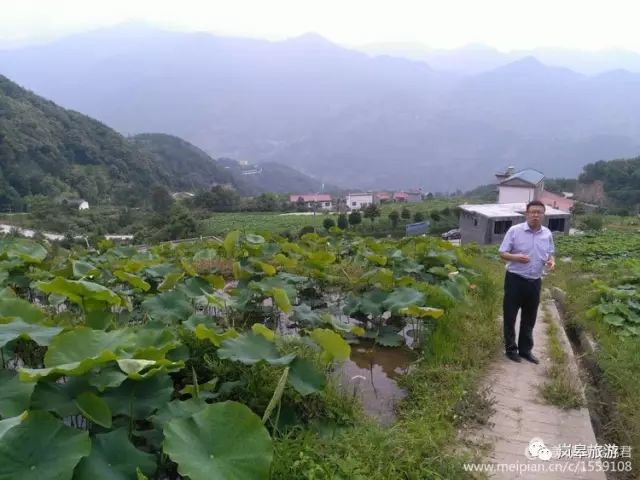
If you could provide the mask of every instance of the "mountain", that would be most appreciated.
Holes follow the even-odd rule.
[[[5,77],[0,75],[0,209],[22,209],[24,197],[38,194],[53,197],[81,197],[92,203],[105,199],[114,203],[135,203],[142,200],[153,185],[159,184],[170,185],[174,183],[163,170],[154,163],[151,155],[138,149],[119,134],[99,122],[79,113],[64,109],[22,88]]]
[[[330,193],[340,192],[340,188],[330,184],[324,184],[320,181],[288,166],[272,162],[267,162],[257,165],[241,165],[238,161],[227,159],[219,159],[220,164],[226,167],[239,191],[246,194],[253,195],[270,192],[285,193],[311,193],[323,191]]]
[[[518,58],[479,74],[465,76],[440,72],[425,63],[386,55],[374,57],[336,45],[313,33],[281,42],[222,37],[201,33],[182,33],[127,26],[77,35],[45,45],[0,52],[0,71],[14,75],[20,82],[62,104],[91,115],[127,134],[155,131],[182,137],[215,158],[236,158],[258,165],[274,162],[299,170],[323,183],[354,187],[402,189],[421,187],[429,192],[465,189],[492,181],[494,170],[510,165],[539,168],[552,177],[576,176],[583,165],[605,158],[634,157],[640,150],[640,75],[626,71],[590,76],[545,64],[533,57]],[[485,63],[500,56],[475,45],[465,53],[484,56]]]
[[[206,189],[217,184],[225,184],[236,185],[233,176],[221,165],[199,148],[178,137],[164,134],[147,133],[137,135],[129,138],[136,146],[153,154],[156,164],[172,178],[179,179],[181,186],[186,190],[192,191]]]
[[[131,140],[140,148],[152,153],[156,162],[169,176],[179,179],[184,189],[191,191],[206,189],[218,184],[227,184],[232,186],[244,195],[256,195],[268,192],[288,193],[293,192],[315,192],[322,188],[321,182],[290,167],[273,162],[269,162],[258,165],[246,165],[229,158],[214,159],[202,150],[181,138],[165,134],[148,133],[135,135]],[[326,185],[325,189],[337,190],[335,186]]]
[[[503,52],[483,44],[471,44],[451,49],[438,49],[419,44],[395,43],[380,43],[364,45],[358,49],[371,55],[390,55],[425,62],[433,69],[467,75],[473,75],[489,71],[530,56],[534,57],[546,65],[564,67],[586,75],[596,75],[612,70],[620,69],[640,73],[640,54],[629,50],[612,48],[599,51],[586,51],[564,48],[540,47],[534,49]]]

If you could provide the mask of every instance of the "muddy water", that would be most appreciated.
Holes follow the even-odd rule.
[[[416,358],[416,354],[405,348],[386,348],[369,345],[353,345],[350,360],[346,361],[337,373],[343,387],[347,394],[354,395],[358,397],[366,414],[374,418],[383,425],[389,425],[395,421],[395,405],[406,396],[406,392],[398,386],[397,379],[408,371],[409,366]]]

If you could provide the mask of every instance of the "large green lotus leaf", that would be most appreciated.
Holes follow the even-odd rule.
[[[40,323],[45,318],[45,314],[37,307],[23,299],[17,298],[0,298],[0,316],[9,317],[17,317],[28,323]]]
[[[53,367],[37,369],[23,368],[19,369],[19,377],[21,381],[36,381],[42,378],[53,376],[77,376],[82,375],[94,368],[117,359],[117,355],[110,351],[106,351],[94,357],[88,358],[81,361],[58,365]]]
[[[308,360],[298,357],[291,361],[288,379],[289,383],[302,395],[304,396],[323,390],[326,384],[326,376],[320,371]]]
[[[53,293],[65,296],[72,302],[82,306],[84,299],[95,301],[105,302],[112,305],[121,305],[123,300],[114,292],[107,288],[99,284],[82,280],[69,280],[61,277],[57,277],[48,282],[37,282],[35,287],[46,293]]]
[[[116,330],[107,332],[84,327],[78,327],[72,330],[62,333],[53,339],[45,355],[44,362],[46,367],[52,367],[77,362],[96,357],[105,352],[111,352],[117,354],[134,344],[136,337],[134,332],[129,329]]]
[[[235,402],[222,402],[208,406],[189,417],[170,421],[165,428],[164,452],[178,465],[178,473],[193,480],[253,480],[268,479],[273,456],[272,441],[266,429],[262,424],[260,418],[245,405]]]
[[[333,253],[329,252],[321,251],[311,253],[308,257],[308,263],[313,266],[320,268],[328,266],[336,261],[336,257]]]
[[[259,235],[251,234],[247,234],[244,238],[247,243],[255,245],[261,245],[265,243],[265,238]]]
[[[167,353],[180,345],[180,343],[176,338],[174,332],[168,329],[164,328],[144,328],[135,331],[135,342],[125,348],[135,358],[153,360],[160,360],[164,359]]]
[[[108,404],[101,398],[94,393],[89,391],[85,391],[78,396],[75,400],[75,404],[84,416],[89,420],[105,428],[111,428],[112,422],[112,415]]]
[[[266,339],[271,342],[275,341],[275,333],[270,329],[263,324],[258,323],[254,324],[253,323],[251,330],[255,333],[261,335]]]
[[[154,296],[144,301],[142,304],[143,309],[147,312],[152,319],[161,321],[165,323],[176,323],[186,319],[193,313],[193,307],[191,303],[183,293],[176,291],[171,291]]]
[[[271,288],[270,294],[273,298],[275,303],[279,309],[285,313],[289,313],[291,310],[291,304],[288,297],[287,293],[284,289],[280,288]]]
[[[96,388],[101,392],[108,388],[114,388],[120,385],[129,377],[118,368],[108,366],[100,369],[100,370],[90,373],[87,377],[89,384],[90,385]]]
[[[236,249],[241,233],[239,230],[235,230],[229,232],[226,236],[223,243],[224,248],[228,257],[233,257],[235,253]]]
[[[169,263],[162,264],[158,264],[151,267],[146,268],[144,271],[146,274],[157,279],[166,277],[169,273],[176,272],[180,272],[180,269],[176,265]]]
[[[230,329],[222,333],[218,333],[212,329],[208,328],[205,324],[201,323],[195,327],[194,332],[197,338],[201,340],[208,340],[214,345],[218,347],[222,344],[225,340],[238,337],[238,333],[234,329]]]
[[[13,417],[28,409],[31,396],[36,385],[34,382],[20,382],[17,373],[13,371],[2,369],[0,372],[0,417]]]
[[[12,428],[20,424],[28,416],[28,412],[25,412],[18,416],[7,418],[0,420],[0,440],[4,435],[4,434]]]
[[[82,457],[89,455],[91,444],[88,433],[67,426],[47,412],[39,411],[31,411],[23,422],[7,431],[0,441],[0,480],[51,480],[72,479],[73,470]]]
[[[310,336],[316,343],[322,347],[323,351],[323,357],[326,361],[330,361],[334,360],[343,361],[349,358],[351,351],[350,345],[338,334],[331,330],[318,328],[313,330]]]
[[[147,475],[153,475],[157,467],[155,455],[145,453],[135,448],[128,438],[128,433],[124,427],[111,432],[97,435],[93,438],[90,455],[82,459],[75,470],[74,480],[130,480],[136,477],[137,470]]]
[[[74,402],[74,399],[84,392],[90,389],[86,377],[69,377],[65,383],[48,380],[39,381],[36,386],[31,397],[31,408],[41,410],[50,411],[55,413],[61,417],[65,417],[78,414],[81,412]]]
[[[374,268],[364,273],[358,280],[360,284],[368,284],[379,285],[380,288],[387,289],[391,289],[394,284],[394,276],[393,272],[389,269],[385,268]]]
[[[398,347],[404,344],[405,342],[404,338],[400,335],[394,331],[381,331],[375,338],[375,342],[380,345],[386,347]]]
[[[246,364],[254,364],[263,360],[275,365],[284,365],[288,364],[295,358],[295,354],[291,354],[284,356],[280,355],[274,343],[269,341],[262,336],[252,332],[248,332],[235,338],[224,341],[217,352],[219,358],[224,359],[228,359]]]
[[[184,276],[184,272],[169,272],[166,276],[162,282],[158,287],[158,291],[165,292],[173,289],[176,285]]]
[[[414,305],[410,305],[410,306],[402,308],[398,311],[403,315],[406,315],[414,317],[421,317],[419,318],[427,317],[438,318],[442,316],[445,310],[439,308],[427,307],[423,307]]]
[[[293,313],[291,318],[294,322],[299,323],[303,326],[307,327],[311,326],[312,327],[318,325],[321,321],[320,314],[312,309],[306,304],[301,304],[293,307]]]
[[[204,279],[200,277],[195,277],[187,279],[184,283],[178,285],[177,288],[178,289],[189,298],[195,298],[203,296],[206,293],[212,293],[213,291],[210,284]]]
[[[139,289],[146,292],[150,289],[150,284],[145,281],[141,278],[136,275],[121,270],[117,270],[113,272],[115,277],[122,281],[126,282],[135,288]]]
[[[92,276],[98,273],[98,269],[90,263],[82,261],[77,260],[72,262],[72,268],[73,276],[78,279],[83,278],[88,276]]]
[[[122,383],[119,387],[108,390],[102,396],[109,406],[113,415],[119,415],[132,416],[137,419],[143,419],[147,417],[170,400],[173,392],[173,383],[171,379],[167,374],[153,376],[153,377],[142,380],[133,380],[129,379]]]
[[[402,287],[394,290],[383,303],[385,307],[395,313],[399,311],[399,309],[414,305],[424,303],[424,294],[414,288],[406,287]]]
[[[39,345],[45,346],[49,344],[55,336],[61,332],[63,328],[55,327],[47,327],[37,324],[26,323],[18,318],[9,323],[0,323],[0,348],[4,347],[7,343],[19,338],[30,339]]]
[[[193,260],[195,263],[200,262],[212,261],[214,259],[218,256],[216,249],[204,249],[194,253]]]
[[[208,405],[204,399],[198,398],[192,398],[185,401],[175,400],[168,403],[161,408],[152,418],[152,422],[157,429],[163,430],[165,425],[171,420],[188,417],[198,412]]]
[[[366,257],[368,261],[376,264],[381,266],[385,266],[387,263],[387,257],[386,257],[382,255],[377,255],[373,254]]]
[[[92,311],[88,311],[85,316],[85,325],[93,329],[101,330],[105,330],[109,328],[113,323],[115,319],[115,313],[99,309]]]
[[[9,259],[16,258],[28,263],[40,263],[47,257],[47,251],[43,246],[32,240],[23,238],[0,239],[0,257],[6,255]]]
[[[372,290],[360,296],[350,294],[343,309],[344,313],[351,316],[358,313],[368,315],[377,316],[383,313],[384,309],[383,304],[389,295],[387,293],[379,290]]]

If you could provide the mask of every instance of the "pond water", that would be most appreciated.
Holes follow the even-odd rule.
[[[336,373],[339,377],[340,382],[346,393],[357,396],[361,403],[365,413],[374,418],[382,425],[391,425],[395,420],[395,408],[398,402],[406,397],[406,392],[396,383],[400,376],[406,374],[411,364],[418,356],[408,348],[388,348],[369,345],[353,345],[350,359],[346,361]]]

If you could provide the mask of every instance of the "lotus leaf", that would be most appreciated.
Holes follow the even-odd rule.
[[[295,358],[295,354],[290,354],[285,356],[281,356],[273,342],[269,341],[262,336],[252,332],[248,332],[235,338],[224,341],[218,351],[218,357],[222,359],[228,359],[246,364],[254,364],[260,361],[266,361],[271,364],[278,365],[283,365],[288,364]]]
[[[30,339],[40,345],[48,345],[54,337],[62,331],[62,328],[56,327],[47,327],[37,324],[26,323],[19,318],[7,323],[0,323],[0,348],[4,347],[7,343],[19,338]]]

